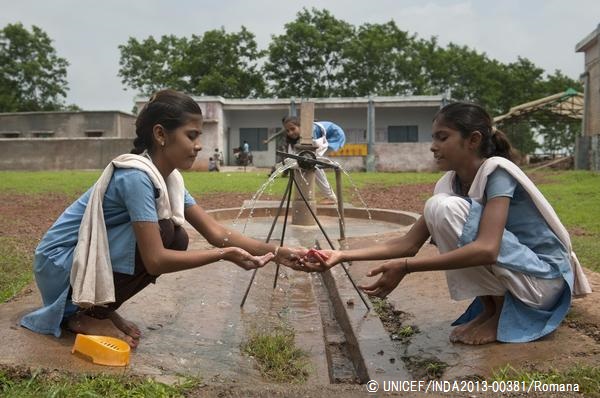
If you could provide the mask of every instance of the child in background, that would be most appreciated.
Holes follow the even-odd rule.
[[[217,163],[213,158],[214,157],[210,157],[209,160],[208,167],[208,171],[211,172],[213,171],[218,172],[220,171]]]
[[[343,147],[345,143],[345,133],[341,127],[332,122],[327,121],[313,122],[313,130],[312,134],[313,142],[317,147],[316,152],[317,156],[322,157],[329,150],[336,151]],[[288,145],[288,152],[295,152],[294,148],[300,137],[300,118],[293,116],[287,116],[282,119],[282,123],[286,133],[286,138]],[[325,198],[325,199],[319,202],[322,204],[337,204],[337,198],[330,185],[326,177],[324,170],[320,168],[315,168],[315,181]]]

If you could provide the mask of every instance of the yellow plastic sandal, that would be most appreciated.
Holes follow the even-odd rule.
[[[87,357],[91,358],[92,362],[96,364],[110,366],[125,366],[129,364],[130,351],[130,347],[128,343],[120,339],[114,337],[77,334],[72,350],[73,354],[77,352]]]

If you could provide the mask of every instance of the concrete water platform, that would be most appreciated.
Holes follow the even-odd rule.
[[[308,352],[311,368],[308,385],[323,385],[333,381],[400,380],[428,378],[427,367],[433,364],[441,369],[441,377],[447,380],[490,375],[493,370],[509,364],[516,368],[565,369],[578,364],[597,364],[600,359],[600,311],[598,307],[600,280],[597,274],[588,272],[594,293],[583,300],[575,300],[572,313],[556,332],[539,341],[526,344],[490,344],[476,347],[450,343],[448,339],[452,323],[469,303],[451,301],[448,296],[444,275],[440,272],[409,275],[388,298],[388,302],[401,314],[402,323],[417,331],[407,339],[392,339],[372,310],[368,314],[341,267],[335,267],[330,274],[310,275],[281,267],[276,290],[272,288],[276,268],[273,263],[258,271],[245,306],[241,310],[239,305],[251,275],[230,263],[220,262],[192,270],[161,276],[155,285],[150,286],[125,304],[120,312],[125,317],[137,323],[143,333],[139,348],[132,352],[130,367],[112,368],[95,365],[69,353],[75,337],[66,331],[61,338],[38,335],[18,326],[19,317],[41,305],[34,285],[0,307],[0,364],[58,369],[76,372],[123,372],[153,376],[161,380],[168,380],[182,374],[202,377],[207,382],[214,380],[244,383],[264,383],[252,359],[242,354],[240,346],[252,331],[270,329],[283,323],[295,329],[297,346]],[[351,247],[366,247],[405,233],[417,215],[400,212],[394,216],[373,209],[370,222],[364,210],[350,208],[346,209],[346,246]],[[234,227],[257,239],[265,240],[277,205],[265,203],[257,206],[248,224],[241,218]],[[284,244],[292,246],[312,246],[317,239],[326,248],[320,231],[315,227],[288,226]],[[319,216],[328,234],[337,243],[339,225],[334,206],[319,208]],[[357,283],[366,282],[366,271],[380,262],[354,262],[348,270]],[[332,347],[344,346],[347,352],[338,356],[348,358],[354,366],[354,374],[335,360]],[[214,217],[229,225],[240,209],[227,209],[214,212]],[[191,250],[211,247],[196,232],[190,231]],[[418,256],[436,255],[435,246],[425,245]],[[280,239],[282,224],[282,219],[274,231],[272,240]]]

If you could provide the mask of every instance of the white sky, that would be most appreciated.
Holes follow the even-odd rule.
[[[283,34],[284,24],[295,19],[296,13],[303,7],[326,8],[337,18],[358,26],[364,23],[383,23],[393,19],[401,29],[425,38],[436,36],[442,46],[450,41],[473,48],[503,62],[513,62],[520,56],[528,58],[538,66],[551,73],[558,69],[575,80],[583,71],[583,54],[574,52],[575,45],[600,24],[600,1],[596,0],[376,0],[359,1],[327,0],[316,1],[254,0],[126,0],[49,0],[0,0],[0,29],[9,23],[22,22],[29,30],[32,25],[37,25],[49,35],[58,54],[70,63],[67,76],[69,88],[67,104],[74,103],[86,110],[114,110],[131,111],[136,92],[126,90],[117,75],[119,67],[119,45],[126,43],[130,36],[142,40],[151,35],[157,38],[166,34],[181,36],[201,35],[204,31],[224,27],[227,32],[238,32],[242,24],[255,35],[259,48],[266,49],[272,35]]]

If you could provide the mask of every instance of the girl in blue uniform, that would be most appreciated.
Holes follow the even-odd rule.
[[[568,312],[572,296],[586,294],[591,291],[571,246],[568,234],[551,207],[529,178],[511,161],[511,146],[503,133],[493,128],[490,116],[481,106],[465,103],[453,103],[440,110],[434,118],[431,150],[440,169],[448,171],[437,183],[434,196],[427,201],[423,215],[405,236],[374,247],[345,251],[323,251],[330,259],[317,263],[308,263],[296,268],[322,271],[341,261],[391,259],[369,272],[368,276],[380,275],[378,281],[360,287],[369,295],[385,297],[410,273],[440,270],[446,271],[450,296],[455,300],[474,300],[468,310],[453,324],[457,326],[450,335],[450,341],[468,344],[483,344],[496,341],[509,342],[526,342],[538,339],[555,330]],[[429,257],[413,257],[430,236],[438,247],[441,255]]]
[[[95,185],[67,208],[45,235],[35,251],[34,274],[43,300],[43,307],[22,317],[21,325],[36,332],[61,336],[61,325],[77,333],[112,336],[123,339],[133,347],[137,346],[141,333],[137,326],[119,316],[116,311],[120,305],[163,274],[198,267],[221,260],[230,261],[245,269],[261,267],[272,259],[287,265],[303,252],[257,241],[230,230],[219,224],[200,207],[183,186],[183,182],[177,169],[190,169],[201,147],[202,114],[198,104],[192,98],[172,90],[164,90],[155,94],[141,111],[136,121],[136,137],[132,154],[122,155],[112,162]],[[109,300],[78,300],[89,293],[88,286],[102,286],[85,281],[80,285],[74,269],[75,262],[77,270],[96,264],[104,264],[109,273]],[[217,249],[187,251],[188,235],[182,225],[185,220]],[[168,201],[160,188],[168,187]],[[97,235],[88,233],[89,229],[99,231]],[[94,215],[101,221],[94,224]]]

